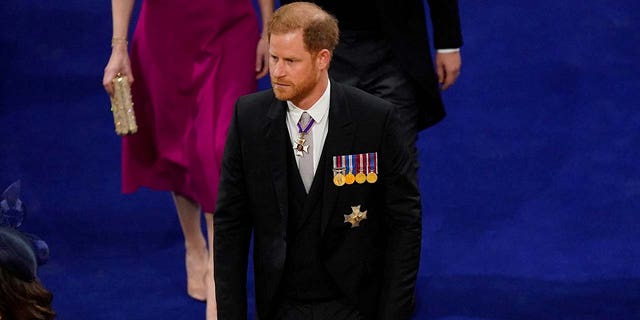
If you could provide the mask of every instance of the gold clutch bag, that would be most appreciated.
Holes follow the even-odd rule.
[[[121,136],[123,135],[132,134],[137,132],[137,127],[131,94],[131,88],[127,77],[121,74],[117,74],[115,78],[112,81],[114,90],[114,94],[111,97],[111,110],[113,114],[116,134]]]

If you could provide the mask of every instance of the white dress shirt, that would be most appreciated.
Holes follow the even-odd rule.
[[[328,115],[330,103],[330,81],[328,81],[327,87],[321,97],[307,110],[303,110],[294,105],[291,101],[287,101],[288,108],[287,113],[286,122],[290,137],[292,146],[296,146],[299,136],[297,124],[303,112],[307,112],[315,122],[311,128],[311,132],[313,139],[313,151],[314,173],[316,172],[322,152],[328,129]],[[300,157],[295,156],[296,164],[299,165]],[[291,152],[295,154],[295,150],[292,147]]]
[[[452,48],[448,49],[437,49],[437,52],[440,53],[448,53],[459,52],[460,50],[460,48]]]

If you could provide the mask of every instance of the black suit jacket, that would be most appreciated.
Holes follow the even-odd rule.
[[[421,245],[421,204],[416,179],[416,171],[405,145],[397,139],[398,123],[392,112],[393,107],[385,101],[356,89],[332,82],[328,132],[323,151],[328,160],[326,166],[317,168],[316,175],[325,175],[326,182],[322,193],[321,234],[322,240],[321,257],[323,264],[342,292],[369,319],[408,319],[411,313]],[[285,123],[287,103],[276,100],[271,89],[242,97],[237,102],[234,116],[229,131],[224,154],[215,222],[214,256],[216,289],[219,319],[246,319],[246,275],[249,244],[252,230],[254,234],[254,250],[253,254],[257,311],[261,319],[267,319],[277,302],[274,298],[282,280],[287,248],[287,223],[288,219],[287,152],[293,151],[285,148],[290,138]],[[338,187],[333,184],[331,157],[335,155],[359,154],[378,151],[379,178],[376,183],[355,184]],[[352,212],[351,206],[357,205],[368,212],[368,218],[355,228],[344,222],[344,215]]]
[[[396,67],[407,73],[415,88],[420,112],[418,123],[419,128],[423,129],[439,122],[446,115],[429,49],[429,44],[423,0],[363,0],[359,2],[371,3],[375,5],[377,17],[381,24],[380,29],[385,37],[390,42]],[[429,8],[434,39],[433,46],[437,49],[460,48],[462,44],[462,40],[458,4],[458,0],[427,0]],[[351,0],[310,0],[327,9],[333,9],[339,21],[352,19],[361,13]],[[296,2],[291,0],[282,0],[282,4]]]

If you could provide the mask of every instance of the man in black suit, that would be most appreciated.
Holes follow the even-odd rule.
[[[415,146],[418,132],[439,122],[446,115],[439,89],[446,90],[455,82],[459,74],[461,66],[460,48],[462,41],[458,4],[458,0],[426,0],[429,6],[434,38],[433,44],[436,49],[435,64],[431,60],[423,0],[404,0],[400,1],[386,0],[310,0],[338,18],[341,32],[340,43],[336,49],[330,70],[330,76],[337,81],[354,86],[391,102],[398,107],[398,114],[403,124],[403,140],[407,141],[417,161],[417,151]],[[299,0],[281,0],[282,5]]]
[[[412,311],[421,244],[421,211],[415,171],[408,148],[399,140],[400,124],[389,102],[359,90],[330,80],[328,71],[333,51],[338,41],[337,21],[313,3],[295,3],[278,8],[269,24],[270,75],[273,89],[242,97],[237,102],[234,117],[230,125],[223,162],[215,222],[214,252],[216,293],[219,319],[246,319],[246,277],[249,247],[252,230],[254,235],[254,268],[257,314],[260,319],[409,319]]]

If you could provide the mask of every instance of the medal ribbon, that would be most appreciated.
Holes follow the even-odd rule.
[[[369,153],[368,156],[369,168],[369,172],[372,172],[377,173],[377,152],[375,153]]]
[[[364,153],[366,164],[364,167],[365,171],[365,174],[368,174],[369,172],[369,153],[366,153],[365,155]]]
[[[357,166],[358,162],[357,155],[355,154],[353,155],[351,155],[353,164],[352,168],[354,176],[355,175],[357,174]]]
[[[307,134],[308,132],[315,122],[316,121],[312,118],[309,122],[304,130],[301,128],[300,123],[297,123],[298,133],[302,133]]]

